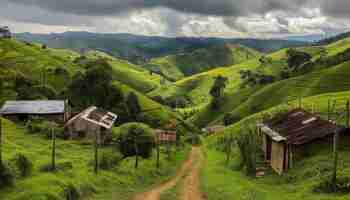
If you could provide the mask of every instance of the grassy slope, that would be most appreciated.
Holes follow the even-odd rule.
[[[344,63],[338,66],[324,70],[316,68],[314,74],[299,77],[277,82],[273,84],[265,86],[259,86],[252,88],[240,89],[241,82],[239,74],[239,70],[261,70],[268,74],[274,75],[278,75],[283,67],[287,66],[286,59],[286,49],[267,55],[273,61],[265,66],[261,66],[257,58],[228,68],[220,68],[192,76],[177,82],[173,85],[164,86],[157,90],[152,95],[162,94],[164,96],[170,96],[187,95],[192,99],[194,107],[199,112],[189,120],[200,126],[213,122],[222,118],[224,114],[231,111],[236,115],[242,118],[253,113],[278,104],[291,98],[287,96],[307,96],[319,94],[326,92],[334,92],[348,90],[349,88],[346,84],[350,83],[346,77],[349,67],[349,63]],[[228,87],[226,88],[223,102],[225,102],[219,112],[212,112],[207,105],[210,100],[209,91],[213,83],[213,78],[218,75],[229,77]],[[350,47],[350,39],[346,39],[324,47],[307,47],[299,48],[299,50],[308,52],[314,56],[314,59],[318,57],[321,50],[325,48],[330,56],[334,55]],[[328,88],[319,89],[315,88],[302,88],[298,86],[315,86],[320,85],[330,87]]]
[[[100,51],[90,50],[84,54],[87,58],[91,59],[95,59],[104,58],[109,60],[109,62],[113,68],[115,76],[113,77],[117,80],[143,93],[149,92],[159,87],[160,83],[160,76],[156,74],[152,74],[147,70],[137,65],[131,63],[125,60],[119,59],[112,56],[106,53]]]
[[[178,80],[187,76],[207,71],[214,68],[234,65],[235,64],[241,63],[249,59],[255,58],[260,56],[261,54],[258,52],[249,48],[238,45],[225,45],[221,46],[209,47],[205,49],[199,49],[192,52],[168,56],[160,58],[154,59],[144,67],[159,71],[167,77],[171,79]]]
[[[217,139],[231,134],[235,135],[239,133],[241,129],[247,125],[254,125],[261,119],[262,115],[274,113],[286,108],[286,105],[281,105],[251,116],[227,128],[224,133],[216,136],[211,136],[207,142],[207,164],[205,168],[202,172],[202,183],[203,191],[207,191],[208,199],[216,200],[229,199],[239,196],[243,199],[250,199],[246,196],[252,195],[258,200],[268,200],[281,199],[285,200],[300,199],[315,200],[322,199],[334,199],[339,200],[348,199],[348,195],[344,194],[323,194],[313,192],[313,188],[320,183],[319,168],[324,169],[329,169],[332,157],[330,144],[317,144],[310,147],[308,155],[302,160],[295,163],[295,167],[284,176],[281,177],[270,171],[262,178],[254,179],[247,177],[241,172],[235,169],[238,164],[238,153],[235,149],[234,158],[228,168],[225,162],[226,158],[224,154],[214,149]],[[345,108],[346,99],[349,99],[350,92],[341,92],[339,93],[330,93],[309,97],[303,100],[303,107],[310,111],[314,105],[314,111],[320,113],[324,116],[328,109],[328,99],[336,100],[336,110],[344,112]],[[340,162],[338,172],[340,177],[349,176],[350,172],[349,168],[350,164],[350,160],[347,155],[350,153],[349,142],[349,138],[341,139],[340,152]],[[345,124],[345,117],[337,117],[333,114],[331,118],[339,124]],[[294,101],[289,104],[293,107],[297,105],[298,101]],[[330,171],[323,171],[323,177]]]
[[[188,149],[184,151],[180,151],[172,161],[168,161],[162,157],[162,167],[160,171],[155,170],[155,157],[150,160],[140,160],[140,167],[136,172],[133,167],[134,163],[133,158],[127,159],[123,161],[113,169],[109,171],[102,171],[95,177],[92,166],[88,164],[93,160],[93,150],[91,146],[80,144],[78,142],[57,140],[57,159],[58,163],[70,161],[73,165],[73,169],[68,169],[54,173],[48,173],[42,172],[38,169],[50,162],[50,146],[51,142],[44,137],[36,134],[29,134],[23,127],[17,126],[8,120],[3,120],[4,124],[4,159],[7,161],[11,160],[17,153],[22,153],[30,158],[34,163],[34,172],[30,177],[23,179],[17,179],[14,187],[4,189],[0,190],[0,199],[14,200],[41,199],[63,199],[63,191],[66,186],[71,183],[82,190],[84,192],[88,193],[92,191],[96,191],[97,195],[88,195],[93,199],[115,199],[126,200],[134,193],[144,190],[154,183],[165,179],[175,172],[180,163],[185,159]],[[112,152],[112,147],[105,147],[101,149],[100,155],[104,152]]]

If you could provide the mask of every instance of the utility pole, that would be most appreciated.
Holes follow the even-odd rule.
[[[52,166],[51,166],[53,171],[56,170],[56,161],[55,163],[56,155],[56,136],[55,132],[53,128],[51,128],[52,142]]]

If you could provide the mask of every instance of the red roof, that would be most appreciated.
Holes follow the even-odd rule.
[[[155,130],[156,136],[156,141],[159,142],[157,141],[164,142],[176,142],[177,136],[177,135],[176,131],[172,131],[162,130],[157,129]]]
[[[282,136],[286,138],[287,144],[299,145],[303,144],[308,143],[316,139],[325,137],[336,132],[338,128],[336,124],[330,121],[322,119],[320,117],[306,111],[302,109],[298,108],[293,110],[289,112],[275,117],[270,120],[266,121],[264,124],[268,126],[268,127]]]

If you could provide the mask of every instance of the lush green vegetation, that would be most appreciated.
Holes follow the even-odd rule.
[[[198,49],[192,52],[177,54],[151,60],[152,61],[144,66],[150,70],[163,75],[170,80],[178,80],[184,78],[184,76],[189,76],[210,70],[211,69],[218,67],[232,66],[232,65],[241,63],[247,60],[255,58],[261,56],[258,52],[249,48],[238,45],[223,45],[210,47],[203,49]]]
[[[246,176],[244,172],[240,171],[240,154],[237,145],[231,153],[232,157],[229,164],[226,163],[227,158],[221,143],[223,137],[227,141],[229,138],[238,136],[250,126],[254,126],[259,121],[266,115],[272,115],[299,105],[299,100],[289,102],[289,105],[281,105],[248,117],[233,125],[227,127],[223,133],[218,135],[209,137],[206,144],[207,152],[207,164],[202,173],[202,181],[203,191],[207,191],[208,199],[229,199],[237,195],[244,199],[281,199],[282,195],[284,199],[347,199],[347,194],[329,194],[317,192],[314,189],[327,178],[331,173],[332,166],[330,161],[332,158],[332,148],[330,143],[317,143],[307,148],[308,152],[301,161],[294,163],[295,166],[282,177],[273,172],[269,169],[264,176],[260,178],[251,178]],[[345,113],[346,107],[346,100],[349,98],[350,92],[341,92],[339,93],[330,93],[306,98],[302,100],[302,104],[303,108],[318,113],[325,118],[327,117],[328,107],[328,101],[331,100],[331,119],[335,121],[339,124],[345,124],[345,116],[338,113]],[[341,180],[348,177],[350,161],[347,156],[350,152],[349,145],[349,139],[346,135],[345,138],[341,139],[339,151],[340,165],[338,169],[339,179]]]
[[[36,133],[29,133],[24,126],[18,125],[3,119],[3,145],[4,160],[10,164],[11,170],[16,162],[16,156],[19,154],[25,155],[33,164],[33,169],[32,173],[24,178],[18,175],[16,179],[13,187],[5,187],[0,190],[0,199],[7,199],[65,199],[65,190],[72,186],[76,189],[81,197],[93,197],[93,199],[127,199],[136,192],[145,190],[153,184],[165,179],[174,174],[177,168],[185,158],[189,149],[187,148],[183,151],[179,151],[174,155],[172,160],[165,159],[165,156],[161,156],[161,167],[158,171],[156,168],[155,155],[150,159],[144,159],[140,158],[138,170],[134,170],[134,158],[132,157],[122,160],[117,163],[110,170],[101,170],[98,175],[94,175],[92,163],[93,159],[93,147],[77,141],[70,141],[58,140],[56,149],[57,153],[57,165],[61,167],[55,172],[45,172],[43,168],[50,163],[51,155],[51,143],[46,136]],[[105,146],[100,149],[100,156],[113,154],[118,155],[118,151],[116,151],[114,146]]]

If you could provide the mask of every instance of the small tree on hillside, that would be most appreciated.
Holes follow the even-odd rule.
[[[219,76],[215,78],[215,81],[210,91],[210,95],[213,97],[212,106],[213,109],[218,109],[220,105],[220,100],[223,94],[223,92],[226,87],[227,82],[227,78],[219,75]]]
[[[142,110],[137,96],[134,92],[131,92],[127,97],[126,102],[129,112],[130,116],[136,121],[137,120],[137,116],[141,113]]]

